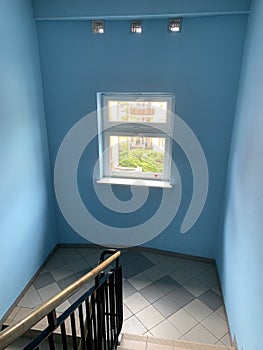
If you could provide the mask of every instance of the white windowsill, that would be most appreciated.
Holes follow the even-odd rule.
[[[97,179],[96,183],[101,184],[121,185],[125,185],[144,186],[148,187],[165,188],[172,188],[172,185],[168,182],[170,181],[163,181],[155,180],[141,179],[121,178],[105,177],[98,180]]]

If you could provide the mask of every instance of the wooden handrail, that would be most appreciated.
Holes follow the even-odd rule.
[[[11,344],[22,335],[66,300],[81,288],[85,284],[96,277],[98,275],[121,255],[121,251],[118,251],[85,275],[50,299],[33,311],[27,316],[22,320],[16,322],[0,332],[0,350],[4,349]]]

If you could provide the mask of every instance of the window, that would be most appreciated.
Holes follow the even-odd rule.
[[[173,94],[149,93],[135,93],[131,94],[127,93],[98,93],[98,120],[100,140],[101,178],[144,179],[169,182],[170,178],[171,158],[171,149],[173,125],[172,113],[174,102]]]

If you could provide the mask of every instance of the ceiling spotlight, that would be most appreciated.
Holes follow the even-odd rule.
[[[173,18],[175,19],[170,19],[169,22],[169,32],[180,32],[181,30],[182,23],[182,19],[180,18]]]
[[[93,21],[92,22],[92,28],[93,34],[103,34],[105,32],[104,25],[104,21],[100,20],[95,20]]]
[[[134,21],[136,20],[132,21],[131,20],[131,24],[130,29],[131,33],[137,33],[141,34],[142,32],[142,22],[143,21],[139,20]]]

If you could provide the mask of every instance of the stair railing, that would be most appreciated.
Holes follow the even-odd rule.
[[[0,333],[0,350],[4,349],[22,336],[41,320],[47,318],[48,326],[24,347],[25,350],[41,349],[42,346],[51,350],[54,350],[62,345],[63,349],[84,350],[111,350],[116,348],[118,343],[118,338],[122,327],[123,319],[122,286],[122,269],[119,263],[120,252],[109,248],[101,253],[99,265],[75,282],[63,290],[43,304],[22,320],[15,323],[9,326]],[[57,316],[56,308],[77,292],[91,280],[95,280],[94,286],[82,295],[67,309],[59,316]],[[105,260],[106,255],[110,256]]]

